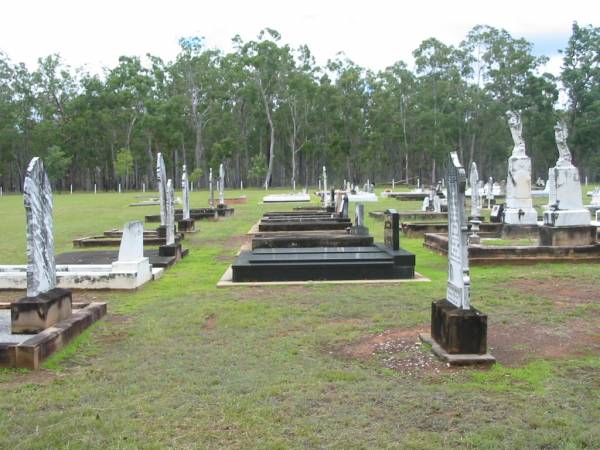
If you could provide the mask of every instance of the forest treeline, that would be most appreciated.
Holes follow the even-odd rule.
[[[26,166],[32,156],[42,156],[56,188],[94,189],[116,189],[119,182],[127,189],[154,185],[155,154],[164,153],[169,177],[180,178],[181,164],[186,163],[192,179],[204,187],[210,167],[217,169],[220,162],[226,164],[226,185],[282,186],[316,184],[323,165],[327,165],[330,183],[347,179],[359,184],[368,178],[376,183],[402,180],[414,183],[418,176],[425,184],[440,179],[448,150],[458,150],[464,165],[475,159],[482,177],[504,178],[512,143],[504,112],[510,109],[522,111],[527,152],[533,159],[534,177],[544,177],[557,158],[553,127],[558,117],[564,117],[569,128],[569,144],[582,175],[597,180],[600,155],[600,28],[573,24],[559,78],[540,71],[548,58],[534,55],[531,42],[515,38],[504,30],[483,26],[474,27],[458,46],[447,45],[434,38],[427,39],[413,52],[414,68],[401,61],[379,72],[364,69],[340,53],[323,67],[317,66],[308,47],[290,48],[275,30],[265,29],[251,42],[234,37],[232,51],[227,53],[207,47],[201,37],[182,38],[176,60],[167,62],[153,55],[120,57],[118,65],[98,75],[64,65],[58,54],[42,57],[33,71],[0,52],[0,181],[5,190],[20,190]],[[568,99],[566,109],[556,110],[561,85]]]

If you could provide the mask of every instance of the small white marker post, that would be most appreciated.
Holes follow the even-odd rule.
[[[73,186],[74,185],[70,184],[70,193],[72,196],[73,192]]]
[[[244,191],[243,190],[243,182],[244,181],[240,180],[240,190]]]
[[[396,180],[392,179],[392,191],[394,191],[395,187],[395,181]]]
[[[146,188],[145,183],[142,183],[142,190],[144,194],[146,190]]]
[[[97,194],[97,186],[98,185],[94,184],[94,194]]]
[[[121,190],[121,183],[119,183],[118,186],[118,193],[119,193],[123,192]]]

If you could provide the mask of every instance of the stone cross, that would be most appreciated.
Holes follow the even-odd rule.
[[[142,222],[138,221],[132,221],[125,224],[123,230],[118,257],[118,262],[125,262],[138,261],[144,257],[143,252],[143,235],[144,231]]]
[[[474,219],[480,217],[480,206],[479,181],[479,177],[476,164],[474,161],[471,164],[469,178],[471,186],[471,215]]]
[[[460,162],[456,152],[450,152],[446,175],[447,181],[448,219],[448,269],[447,300],[457,307],[466,310],[470,309],[470,279],[468,257],[468,231],[465,214],[465,198],[466,176],[465,171]]]
[[[41,159],[35,156],[30,162],[27,169],[24,184],[24,204],[26,212],[27,254],[27,297],[33,297],[56,288],[56,274],[53,229],[53,201],[51,185]]]
[[[224,200],[224,179],[225,173],[223,164],[220,164],[219,171],[219,205],[223,205],[225,203]]]
[[[175,223],[174,198],[173,186],[171,178],[166,182],[166,224],[165,222],[166,230],[166,245],[173,245],[175,242],[175,233],[174,229]]]
[[[162,153],[157,153],[157,163],[156,172],[159,195],[160,207],[160,222],[161,226],[166,225],[166,184],[167,182],[165,165]]]
[[[214,207],[214,194],[213,175],[212,168],[210,168],[209,171],[209,190],[210,194],[209,201],[211,207]]]
[[[189,184],[186,165],[184,164],[182,168],[182,198],[183,220],[190,220],[190,201]]]

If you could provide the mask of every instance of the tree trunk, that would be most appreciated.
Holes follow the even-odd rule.
[[[266,95],[263,93],[262,95],[270,131],[269,154],[269,159],[267,173],[265,178],[264,185],[266,190],[271,184],[271,180],[273,172],[274,153],[275,135],[275,129]]]

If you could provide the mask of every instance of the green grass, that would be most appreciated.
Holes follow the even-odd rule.
[[[45,363],[45,381],[37,381],[22,371],[0,371],[0,434],[0,448],[428,448],[600,448],[599,355],[595,354],[548,359],[532,358],[518,367],[499,365],[489,371],[465,370],[433,376],[413,377],[381,367],[376,359],[363,361],[340,354],[340,348],[375,332],[428,324],[431,301],[445,297],[447,259],[424,249],[421,239],[402,239],[402,246],[417,254],[417,270],[432,282],[395,285],[331,285],[216,289],[215,285],[238,251],[241,237],[265,210],[288,210],[290,205],[257,205],[265,191],[247,191],[248,205],[235,205],[235,216],[215,222],[197,222],[201,232],[184,239],[191,254],[158,280],[133,293],[110,293],[108,316]],[[476,267],[472,269],[472,303],[489,315],[489,327],[520,322],[559,328],[574,319],[599,320],[600,310],[595,303],[575,304],[566,311],[555,306],[551,299],[524,292],[510,281],[532,280],[549,285],[568,278],[573,284],[593,284],[598,277],[598,265],[545,264],[525,267]],[[94,234],[158,211],[158,207],[128,207],[137,193],[56,195],[55,227],[57,252],[72,250],[71,239]],[[24,213],[20,196],[0,197],[4,236],[0,243],[0,261],[5,264],[24,262]],[[419,209],[420,202],[402,202],[390,199],[365,204],[366,212],[393,207],[403,210]],[[378,241],[383,237],[382,223],[367,217],[367,224]],[[193,192],[192,206],[206,205],[207,192]]]

